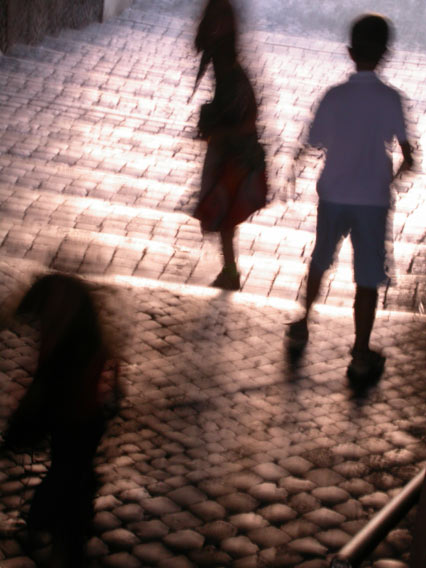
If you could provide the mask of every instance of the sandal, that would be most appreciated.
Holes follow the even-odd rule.
[[[210,286],[227,290],[238,291],[240,288],[240,277],[239,273],[235,270],[228,269],[227,267],[224,267]]]
[[[352,350],[352,360],[347,369],[347,375],[350,380],[358,381],[368,381],[377,380],[383,372],[386,358],[380,353],[372,350],[362,351],[356,351]]]
[[[302,319],[291,323],[287,331],[288,344],[290,349],[295,350],[303,350],[307,343],[309,338],[309,333],[306,320]]]

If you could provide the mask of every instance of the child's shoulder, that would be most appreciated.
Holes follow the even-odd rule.
[[[346,80],[340,83],[334,85],[328,88],[323,95],[323,99],[331,103],[335,100],[339,100],[357,91],[358,86],[363,83],[367,88],[364,92],[364,97],[374,93],[375,98],[381,98],[395,101],[399,101],[402,97],[401,93],[396,88],[384,81],[375,74],[371,74],[367,79],[365,77],[360,80],[357,74],[353,74]]]

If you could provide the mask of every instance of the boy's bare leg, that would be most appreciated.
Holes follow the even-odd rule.
[[[385,361],[385,357],[379,352],[374,351],[370,349],[369,344],[370,337],[374,322],[378,296],[378,291],[374,288],[368,288],[357,285],[354,307],[355,333],[355,340],[352,352],[352,360],[347,370],[347,374],[350,380],[358,387],[363,387],[367,385],[372,381],[376,381],[383,372]]]
[[[290,343],[290,348],[297,350],[301,350],[306,344],[308,340],[308,327],[307,323],[311,308],[318,296],[324,272],[320,271],[311,263],[309,270],[307,279],[305,305],[305,314],[301,319],[291,324],[287,333]]]
[[[369,345],[370,337],[374,322],[378,296],[377,289],[364,287],[357,285],[354,307],[355,335],[354,352],[365,352],[369,351]]]
[[[324,273],[319,271],[316,267],[311,264],[309,270],[307,281],[306,293],[305,306],[305,315],[303,319],[307,322],[308,317],[312,306],[318,296],[323,276]]]

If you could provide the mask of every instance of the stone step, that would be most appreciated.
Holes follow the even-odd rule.
[[[196,220],[182,214],[174,213],[163,214],[150,209],[109,206],[96,200],[51,196],[30,192],[24,188],[18,188],[16,195],[2,200],[1,207],[5,214],[0,224],[0,245],[4,256],[32,260],[57,269],[88,274],[109,274],[158,278],[186,284],[207,284],[220,263],[218,251],[211,239],[202,239]],[[313,235],[300,230],[284,231],[277,227],[265,228],[248,223],[241,225],[238,238],[239,262],[243,277],[242,290],[295,300],[299,299],[301,284],[312,247]],[[398,274],[398,286],[381,290],[381,303],[388,308],[419,310],[426,291],[426,278],[411,265],[411,274]],[[331,279],[324,287],[323,300],[334,305],[345,305],[353,295],[350,243],[345,242],[340,252],[338,265]],[[404,243],[395,243],[395,253],[400,271],[403,257],[409,259],[413,256]],[[425,256],[425,247],[418,251],[419,262]]]
[[[124,238],[156,238],[170,241],[170,235],[177,237],[176,246],[194,246],[199,250],[203,241],[198,222],[186,213],[139,205],[127,206],[123,204],[112,203],[99,199],[48,191],[41,191],[18,185],[8,186],[1,184],[0,189],[0,204],[6,221],[16,223],[25,222],[56,226],[61,229],[68,228],[91,231],[102,231],[104,226],[116,227],[115,233]],[[240,239],[246,251],[255,252],[259,244],[259,251],[266,250],[268,254],[276,254],[277,258],[284,253],[289,256],[300,257],[307,244],[311,242],[313,237],[312,230],[305,230],[301,227],[303,218],[309,218],[310,208],[297,207],[300,223],[291,228],[284,228],[278,224],[267,226],[265,217],[263,224],[256,221],[260,214],[269,212],[272,219],[278,219],[276,208],[283,207],[277,203],[252,217],[252,221],[242,225],[240,231]],[[184,237],[185,243],[179,241],[179,231],[185,233],[185,227],[191,227],[191,238]],[[286,250],[282,249],[284,242]]]
[[[127,206],[123,204],[111,203],[101,199],[34,189],[23,186],[0,184],[0,204],[6,223],[36,223],[57,226],[61,229],[72,229],[90,231],[102,231],[115,226],[114,233],[124,238],[156,238],[174,243],[173,238],[177,239],[176,246],[194,246],[197,250],[202,246],[203,241],[198,222],[185,212],[159,209],[137,205]],[[253,215],[251,222],[242,225],[240,231],[240,240],[245,243],[246,251],[258,251],[279,257],[283,254],[299,258],[306,247],[312,240],[312,231],[303,229],[300,225],[285,228],[277,224],[258,223],[257,218],[261,213]],[[264,211],[269,212],[274,219],[279,218],[275,208],[283,207],[279,204],[273,204]],[[299,219],[308,218],[310,214],[309,208],[298,207]],[[192,235],[182,236],[188,226]]]
[[[49,229],[71,231],[77,240],[90,241],[96,231],[124,239],[118,250],[128,250],[126,238],[136,238],[139,252],[152,237],[174,255],[184,249],[192,261],[186,265],[196,267],[206,248],[195,221],[183,213],[190,213],[198,187],[205,146],[190,138],[196,120],[198,104],[187,105],[187,96],[191,89],[197,65],[192,49],[192,32],[184,21],[163,15],[161,25],[153,15],[151,24],[143,23],[146,13],[124,15],[105,27],[95,24],[83,30],[64,31],[59,38],[47,38],[40,47],[17,46],[10,56],[0,61],[0,79],[4,133],[1,140],[0,175],[1,189],[7,193],[12,182],[18,198],[5,203],[4,211],[28,221],[38,223],[46,210],[37,209],[43,196],[53,201],[55,215],[48,222]],[[349,66],[341,46],[323,42],[312,47],[302,38],[269,36],[263,32],[254,36],[263,41],[261,54],[257,58],[255,40],[248,44],[249,34],[243,37],[248,54],[255,62],[253,68],[263,103],[260,124],[267,127],[266,144],[270,156],[269,172],[273,196],[279,193],[295,146],[312,107],[324,86],[346,73]],[[254,289],[266,292],[290,288],[297,294],[313,240],[315,224],[315,182],[320,162],[310,159],[298,180],[295,202],[274,202],[241,227],[239,240],[242,269]],[[419,229],[420,213],[413,211],[412,186],[409,200],[405,192],[413,182],[407,182],[395,213],[398,262],[408,276],[407,287],[412,298],[417,294],[412,276],[418,272],[424,255]],[[345,252],[326,295],[332,297],[336,288],[343,302],[352,291],[349,253]],[[264,257],[269,279],[258,282],[258,273],[249,262],[254,251]],[[166,277],[185,279],[193,273],[171,263],[171,273]],[[171,75],[167,57],[169,44],[178,55]],[[317,62],[319,48],[324,61],[332,64],[331,78]],[[197,101],[208,98],[210,92],[206,79],[197,95]],[[293,267],[288,274],[279,271],[282,261]],[[217,269],[217,254],[215,250],[212,269]],[[135,215],[145,223],[137,226]],[[199,277],[207,283],[205,271]],[[128,254],[134,261],[136,253]]]
[[[154,154],[152,166],[141,151],[141,158],[133,163],[129,160],[122,163],[112,155],[106,158],[101,156],[95,157],[94,152],[89,157],[74,155],[74,162],[63,159],[67,152],[70,157],[73,151],[73,145],[65,147],[63,156],[56,148],[53,141],[51,156],[49,142],[44,146],[36,139],[36,147],[15,145],[11,147],[0,156],[0,182],[6,185],[22,187],[49,195],[56,194],[68,197],[77,196],[99,199],[111,204],[149,207],[162,211],[181,211],[189,214],[195,205],[201,168],[201,156],[194,153],[193,158],[187,154],[186,160],[173,160],[169,168],[161,168],[161,153]],[[313,182],[306,180],[312,187],[311,200],[306,194],[293,206],[275,199],[273,208],[269,207],[255,214],[256,221],[259,225],[304,228],[312,232],[314,226],[315,198]],[[6,132],[4,144],[8,141]],[[172,154],[170,150],[169,160]]]
[[[48,64],[7,57],[0,62],[0,82],[3,107],[36,106],[53,108],[63,113],[71,112],[80,115],[85,111],[107,113],[115,123],[131,116],[131,121],[143,121],[152,120],[153,124],[145,127],[145,131],[158,132],[164,126],[176,137],[181,133],[192,135],[198,118],[198,105],[194,102],[188,105],[188,98],[192,91],[193,77],[186,80],[181,74],[178,86],[172,86],[169,80],[159,77],[157,82],[150,81],[148,89],[144,81],[126,80],[113,78],[110,74],[87,70],[62,71],[58,74],[55,67]],[[280,148],[287,149],[295,143],[308,119],[312,102],[317,97],[296,96],[294,90],[286,95],[282,93],[276,96],[266,88],[262,98],[269,102],[262,105],[259,123],[259,131],[265,142],[279,152]],[[196,96],[201,100],[209,99],[210,93],[207,82]],[[15,94],[19,88],[19,97]]]

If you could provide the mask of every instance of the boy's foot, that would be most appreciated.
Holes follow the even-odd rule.
[[[291,323],[288,328],[287,333],[288,345],[289,349],[296,351],[302,351],[305,347],[307,343],[309,338],[309,334],[306,319],[302,319]]]
[[[364,351],[352,351],[352,360],[347,370],[347,375],[349,379],[358,383],[363,382],[370,382],[378,379],[383,372],[386,358],[378,352],[371,350]]]
[[[235,270],[229,269],[225,266],[210,286],[227,290],[231,290],[236,291],[240,289],[240,278],[239,273]]]

